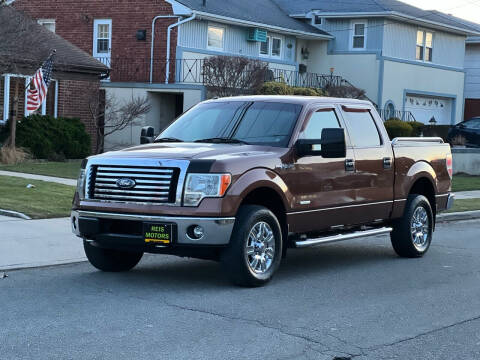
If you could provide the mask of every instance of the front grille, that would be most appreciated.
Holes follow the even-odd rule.
[[[174,203],[175,201],[179,172],[179,168],[168,168],[133,166],[93,165],[90,173],[88,191],[89,199],[93,199],[101,201],[127,202],[160,204],[165,203]],[[134,187],[127,189],[119,187],[116,182],[120,179],[130,179],[135,181]]]

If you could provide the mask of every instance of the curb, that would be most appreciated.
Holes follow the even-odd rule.
[[[0,209],[0,215],[11,217],[20,218],[26,220],[31,220],[32,218],[22,213],[14,211],[8,210]]]
[[[437,222],[445,222],[454,221],[465,220],[480,219],[480,210],[472,210],[474,211],[456,212],[452,213],[448,213],[437,215]]]

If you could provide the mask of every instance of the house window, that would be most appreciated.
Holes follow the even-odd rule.
[[[282,44],[282,40],[279,38],[272,37],[272,47],[271,56],[274,57],[281,57]]]
[[[314,25],[321,25],[322,23],[322,17],[318,15],[315,15],[313,20]]]
[[[225,28],[216,26],[208,26],[208,33],[207,48],[219,50],[223,50],[224,48],[224,38]]]
[[[42,25],[52,32],[55,33],[55,19],[38,19],[37,22],[41,25]]]
[[[366,22],[358,22],[352,24],[352,43],[351,45],[352,49],[357,50],[365,49],[366,47]]]
[[[282,47],[283,39],[279,37],[275,37],[267,36],[266,42],[260,42],[260,48],[259,50],[260,56],[267,57],[277,58],[281,58],[282,54]]]
[[[265,42],[261,42],[260,45],[260,55],[267,56],[269,56],[270,42],[270,37],[267,37]]]
[[[93,52],[95,57],[100,58],[110,57],[111,48],[112,28],[112,24],[111,19],[96,19],[94,22],[94,47]]]
[[[109,43],[110,39],[109,32],[109,24],[100,24],[98,25],[97,46],[97,53],[108,53],[109,49]]]
[[[433,33],[421,30],[417,30],[416,53],[416,60],[422,61],[426,61],[431,62],[433,55]]]

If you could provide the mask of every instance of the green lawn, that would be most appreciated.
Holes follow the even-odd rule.
[[[446,212],[460,212],[465,211],[480,210],[480,199],[463,199],[459,200],[455,200],[454,205],[451,209]]]
[[[461,191],[480,190],[480,176],[458,175],[454,175],[453,180],[452,189],[454,192],[459,191]]]
[[[0,170],[19,172],[35,174],[42,175],[52,176],[64,178],[77,179],[81,163],[81,160],[71,160],[63,162],[33,161],[29,161],[22,163],[14,165],[4,165],[0,164]]]
[[[7,176],[0,176],[0,209],[17,211],[25,214],[33,218],[45,218],[64,217],[69,216],[73,197],[75,191],[75,187],[54,183]],[[34,184],[35,188],[26,188],[26,184]]]

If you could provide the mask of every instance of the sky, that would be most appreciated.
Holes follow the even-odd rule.
[[[480,23],[480,0],[401,0],[401,1],[420,8],[427,10],[436,10],[462,18],[469,20],[473,22]]]

